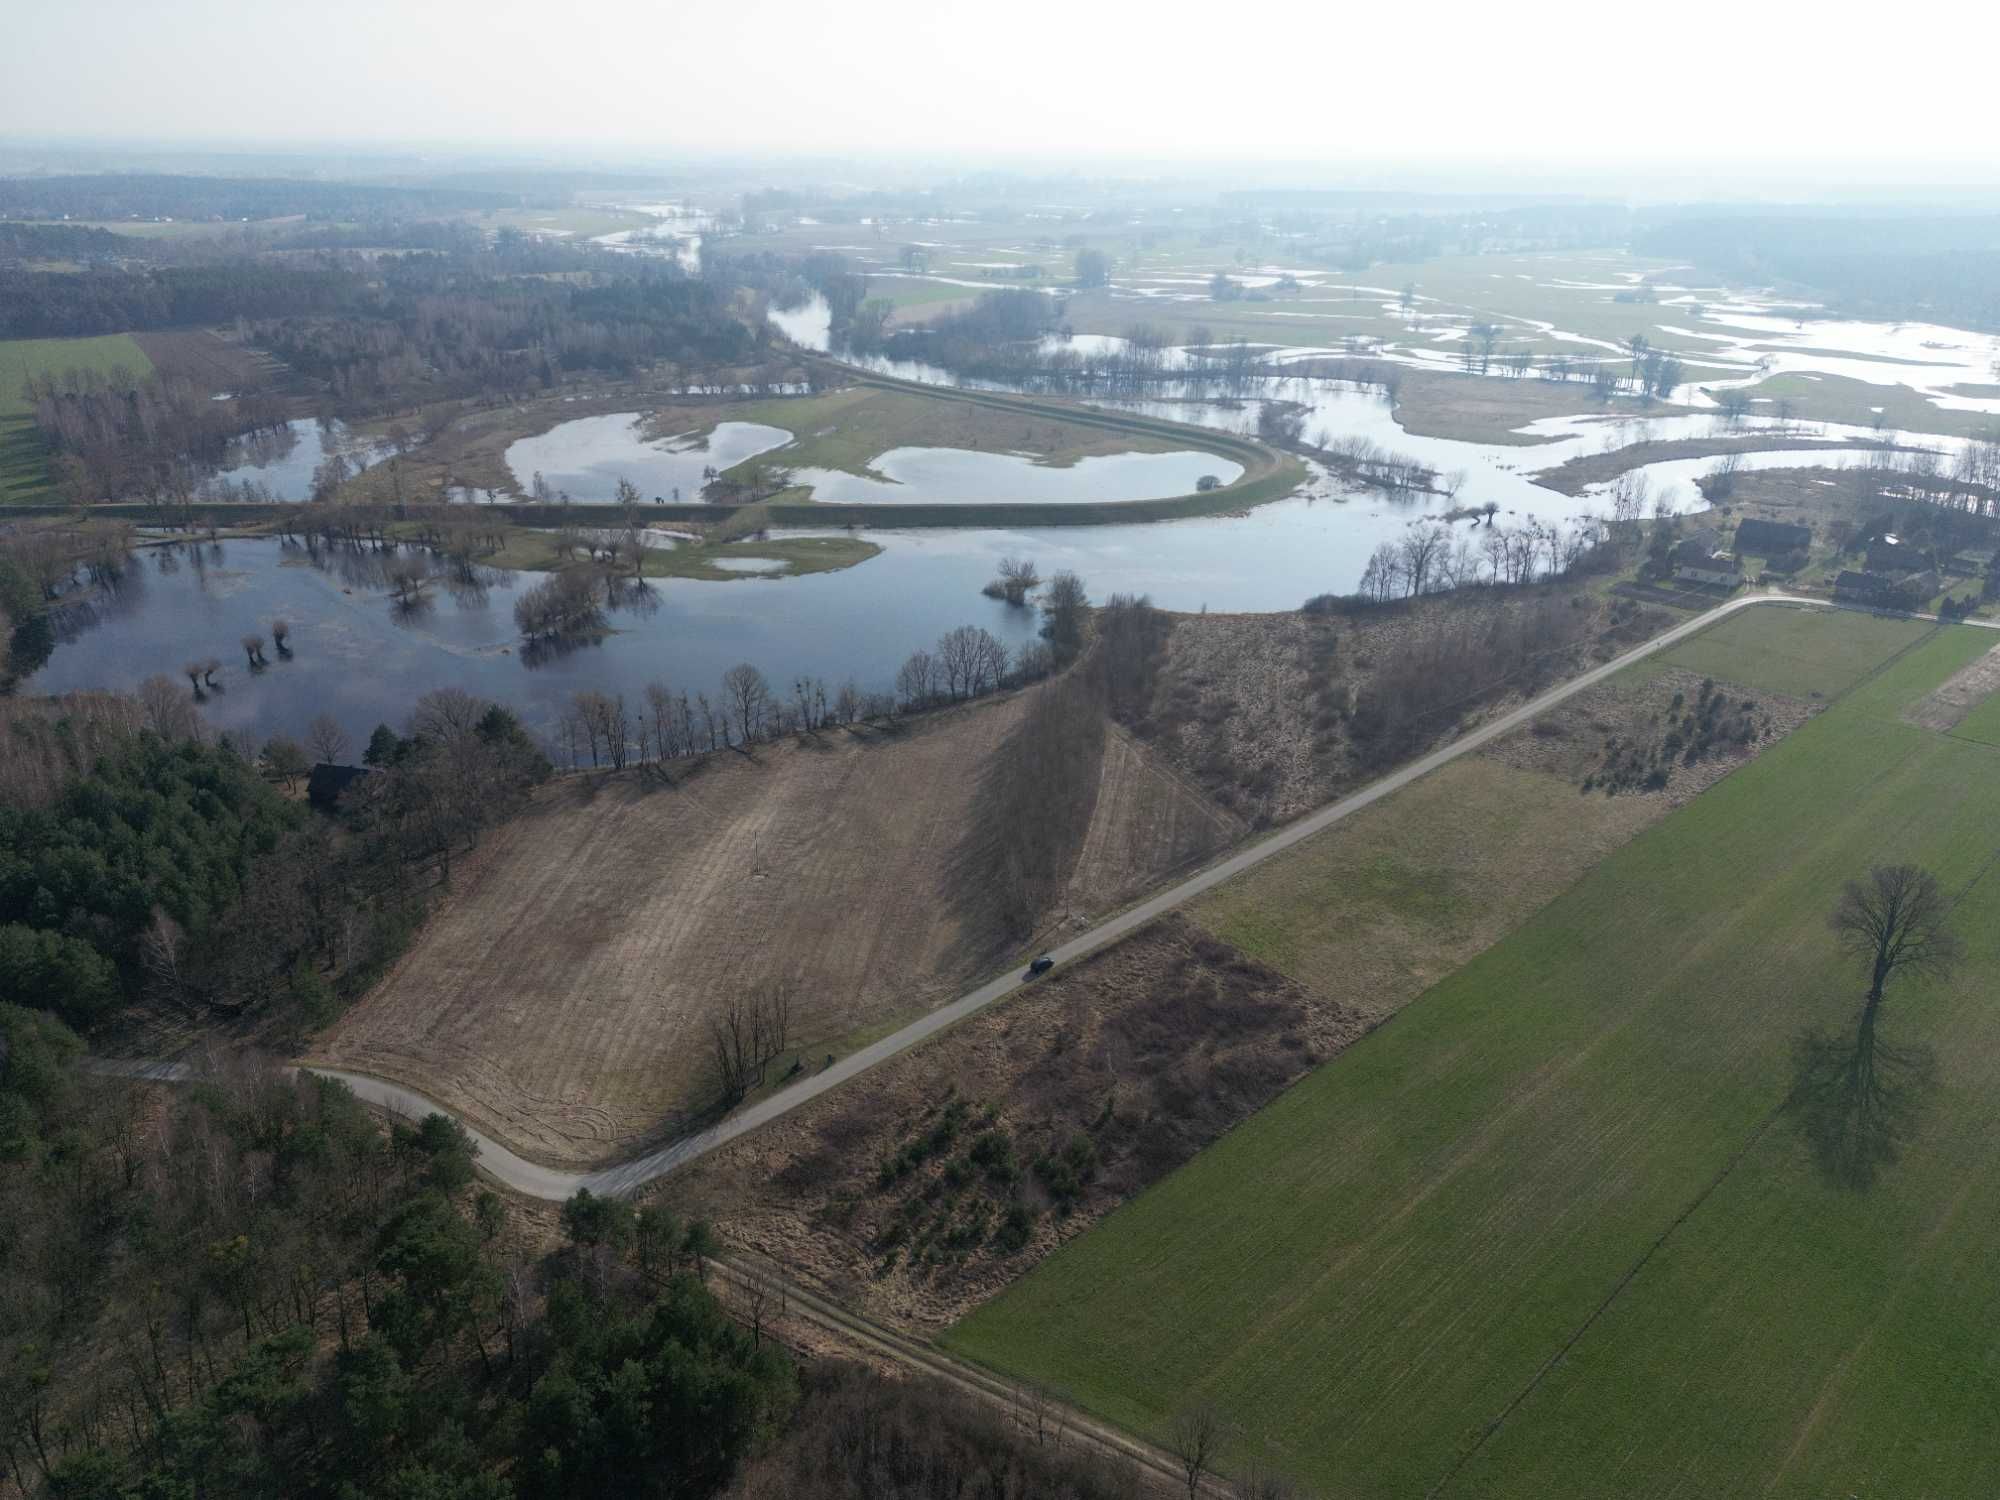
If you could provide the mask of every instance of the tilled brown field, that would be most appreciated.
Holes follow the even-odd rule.
[[[267,357],[205,329],[168,332],[151,332],[132,335],[154,365],[163,374],[187,378],[216,391],[241,391],[268,384],[283,370]]]
[[[642,772],[562,779],[499,832],[405,960],[319,1044],[318,1058],[416,1086],[530,1157],[559,1165],[602,1163],[686,1127],[712,1095],[708,1074],[709,1017],[730,1000],[786,985],[794,996],[792,1043],[772,1072],[852,1046],[951,997],[1009,956],[969,933],[948,882],[983,764],[1020,717],[1024,699],[1014,698],[927,717],[895,733],[867,731],[719,756],[669,786]],[[1137,750],[1108,760],[1085,847],[1088,892],[1070,900],[1112,901],[1230,836],[1234,826],[1173,776],[1152,771]]]

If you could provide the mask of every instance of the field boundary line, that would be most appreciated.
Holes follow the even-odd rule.
[[[1623,1274],[1597,1306],[1542,1365],[1436,1484],[1426,1491],[1426,1500],[1440,1496],[1556,1367],[1571,1352],[1668,1241],[1724,1183],[1750,1151],[1756,1147],[1788,1107],[1790,1095],[1778,1102],[1713,1177],[1658,1235]]]
[[[945,1351],[932,1342],[879,1324],[790,1279],[766,1258],[753,1252],[733,1252],[710,1261],[726,1281],[745,1286],[759,1279],[785,1297],[789,1313],[904,1366],[919,1370],[975,1397],[995,1403],[1012,1416],[1025,1392],[1035,1389]],[[1101,1452],[1134,1462],[1177,1491],[1186,1485],[1174,1459],[1154,1444],[1092,1414],[1054,1390],[1043,1387],[1039,1393],[1064,1414],[1060,1426]],[[1218,1495],[1231,1494],[1221,1476],[1203,1475],[1201,1490]]]

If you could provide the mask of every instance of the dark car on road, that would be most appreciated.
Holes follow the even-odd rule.
[[[1030,963],[1026,972],[1026,979],[1034,979],[1047,972],[1054,964],[1053,958],[1045,954],[1037,958]]]

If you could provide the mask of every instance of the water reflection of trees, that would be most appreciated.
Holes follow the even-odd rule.
[[[228,458],[229,467],[267,468],[291,456],[298,444],[297,434],[288,422],[256,431],[232,443]]]
[[[641,578],[610,578],[606,583],[607,606],[611,611],[628,613],[637,618],[649,618],[657,614],[661,606],[660,590],[650,582]]]
[[[1803,1032],[1794,1040],[1793,1087],[1786,1105],[1819,1171],[1832,1186],[1857,1192],[1870,1190],[1881,1170],[1895,1163],[1917,1130],[1937,1082],[1937,1057],[1930,1046],[1891,1043],[1880,1035],[1878,1006],[1867,1006],[1851,1034],[1835,1034],[1818,1027]]]
[[[601,645],[605,632],[572,633],[531,638],[522,643],[518,658],[524,667],[531,670],[556,665],[583,650]]]

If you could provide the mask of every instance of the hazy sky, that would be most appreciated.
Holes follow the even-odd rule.
[[[1821,162],[1832,175],[1905,161],[1929,181],[1990,181],[1998,174],[1989,73],[2000,26],[1990,0],[1872,6],[1775,3],[1647,7],[1618,3],[1337,4],[1330,0],[1267,0],[1262,4],[884,0],[852,5],[773,0],[7,0],[0,55],[0,136],[220,142],[352,142],[810,152],[963,152],[1002,157],[1260,158],[1318,162],[1467,159],[1600,163],[1716,162],[1740,157]]]

